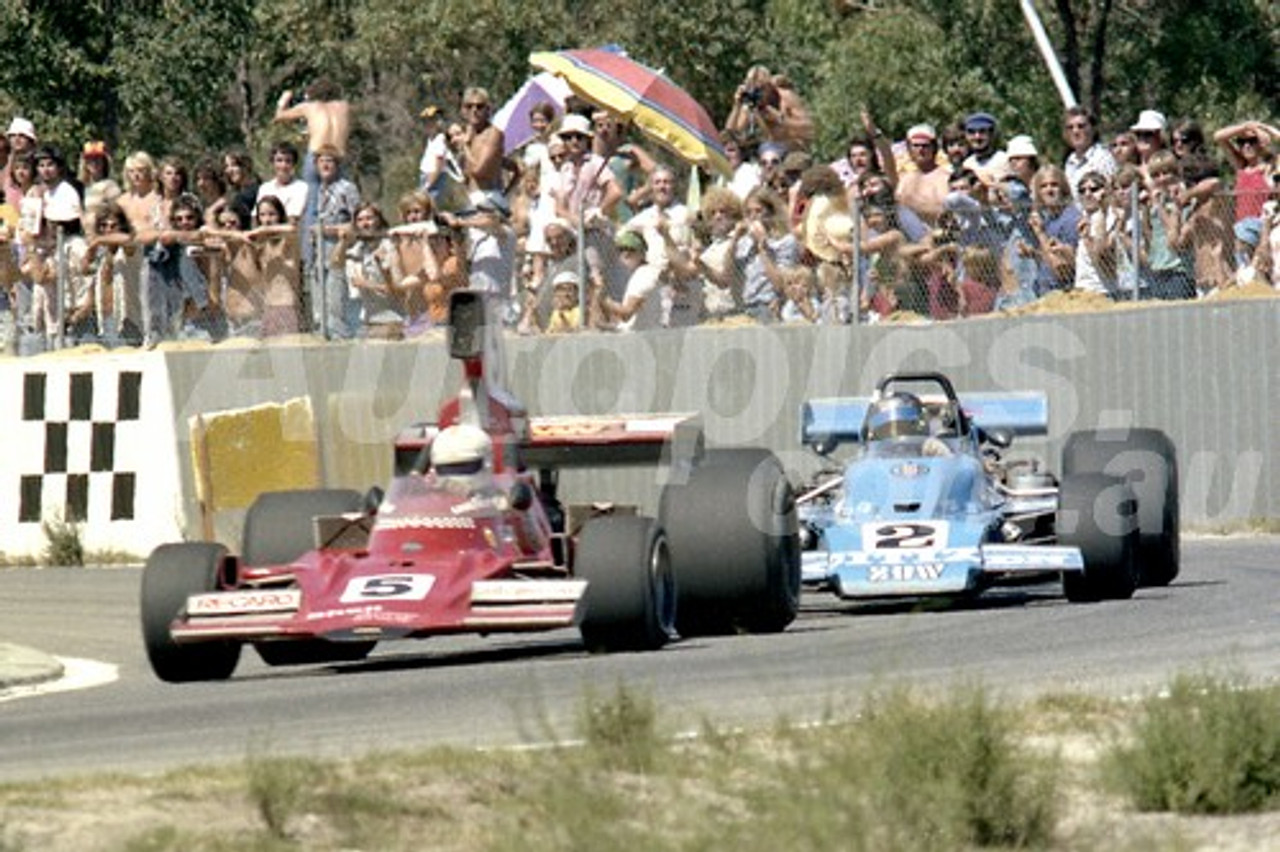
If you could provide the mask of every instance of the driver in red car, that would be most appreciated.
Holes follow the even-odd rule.
[[[443,429],[432,442],[430,452],[432,469],[441,485],[449,490],[465,494],[476,494],[493,491],[493,443],[491,437],[481,428],[468,424],[456,424]]]

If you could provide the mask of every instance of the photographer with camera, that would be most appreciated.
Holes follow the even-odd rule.
[[[725,123],[725,131],[758,142],[771,141],[783,144],[790,150],[807,150],[813,143],[815,134],[812,119],[808,109],[790,79],[784,75],[771,73],[766,66],[756,65],[749,70],[742,84],[737,88],[732,109]]]

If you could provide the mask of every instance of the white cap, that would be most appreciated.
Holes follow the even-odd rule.
[[[909,142],[919,140],[933,142],[937,140],[937,135],[936,131],[932,125],[925,123],[921,123],[912,126],[906,133],[906,138]]]
[[[594,136],[593,128],[589,119],[584,116],[574,113],[569,113],[562,118],[560,127],[556,135],[562,137],[567,134],[580,134],[590,137]]]
[[[1167,126],[1167,122],[1165,117],[1161,112],[1154,110],[1144,110],[1140,112],[1137,123],[1131,126],[1130,130],[1137,132],[1141,131],[1152,132],[1163,132]]]
[[[571,284],[576,288],[579,282],[577,273],[571,270],[566,270],[558,273],[554,278],[552,282],[553,288],[557,287],[562,284]]]
[[[1038,152],[1031,137],[1027,135],[1019,135],[1011,138],[1008,143],[1005,154],[1009,157],[1039,157]]]
[[[15,117],[12,120],[6,132],[6,136],[17,135],[24,136],[30,139],[34,142],[38,141],[33,123],[28,119],[20,117]]]

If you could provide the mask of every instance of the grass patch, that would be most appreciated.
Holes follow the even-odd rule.
[[[322,785],[325,773],[323,765],[315,761],[297,758],[249,757],[246,762],[246,779],[248,796],[271,837],[278,839],[289,839],[289,821],[297,815],[301,806],[313,791]]]
[[[653,769],[663,748],[657,733],[657,709],[653,697],[619,683],[611,696],[601,697],[589,691],[581,705],[578,720],[579,732],[589,752],[603,768],[642,773]]]
[[[1251,689],[1242,676],[1207,673],[1177,676],[1166,696],[1148,698],[1134,727],[1132,743],[1115,746],[1104,765],[1108,779],[1138,808],[1147,811],[1165,810],[1191,814],[1233,814],[1280,808],[1280,688]]]
[[[238,765],[187,769],[152,778],[104,775],[27,785],[0,785],[0,851],[110,849],[131,852],[273,852],[365,850],[384,852],[551,852],[632,848],[655,852],[846,850],[864,852],[1001,848],[1189,850],[1222,833],[1225,820],[1206,825],[1169,814],[1153,824],[1097,783],[1100,747],[1123,725],[1136,732],[1131,742],[1165,750],[1166,739],[1143,740],[1149,706],[1060,693],[1015,707],[976,685],[924,692],[889,686],[832,711],[821,722],[798,725],[781,719],[765,730],[723,730],[704,720],[698,737],[674,740],[662,736],[661,705],[645,690],[620,684],[611,692],[582,697],[575,740],[546,748],[489,751],[443,748],[332,761],[269,755],[262,747]],[[1279,719],[1271,690],[1264,704],[1233,712],[1214,725],[1224,734]],[[1175,683],[1164,709],[1208,693],[1199,680]],[[1235,688],[1211,691],[1221,701],[1239,700]],[[1090,746],[1070,753],[1063,740]],[[1171,740],[1186,736],[1171,728],[1161,735]]]
[[[45,564],[56,566],[83,566],[85,562],[85,552],[80,525],[60,518],[54,518],[41,523],[47,543],[41,555]]]

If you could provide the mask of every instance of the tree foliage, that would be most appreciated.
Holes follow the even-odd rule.
[[[0,0],[0,110],[31,117],[44,137],[74,149],[87,138],[105,138],[117,149],[193,155],[243,143],[256,152],[288,129],[270,125],[277,94],[325,75],[340,84],[358,108],[357,169],[366,185],[382,189],[410,179],[420,143],[415,116],[426,101],[453,107],[465,85],[485,85],[499,102],[530,74],[528,56],[533,51],[618,43],[641,61],[664,70],[722,119],[744,71],[757,61],[791,76],[813,106],[821,155],[838,155],[868,106],[884,129],[898,135],[917,120],[943,124],[979,107],[997,114],[1006,133],[1028,132],[1054,157],[1062,106],[1017,3],[980,0],[684,0],[675,5],[642,0],[540,0],[230,0],[201,4],[160,0]],[[1143,108],[1154,107],[1212,125],[1273,111],[1280,96],[1280,8],[1271,0],[1040,0],[1036,3],[1077,97],[1103,114],[1104,125],[1125,125]]]

